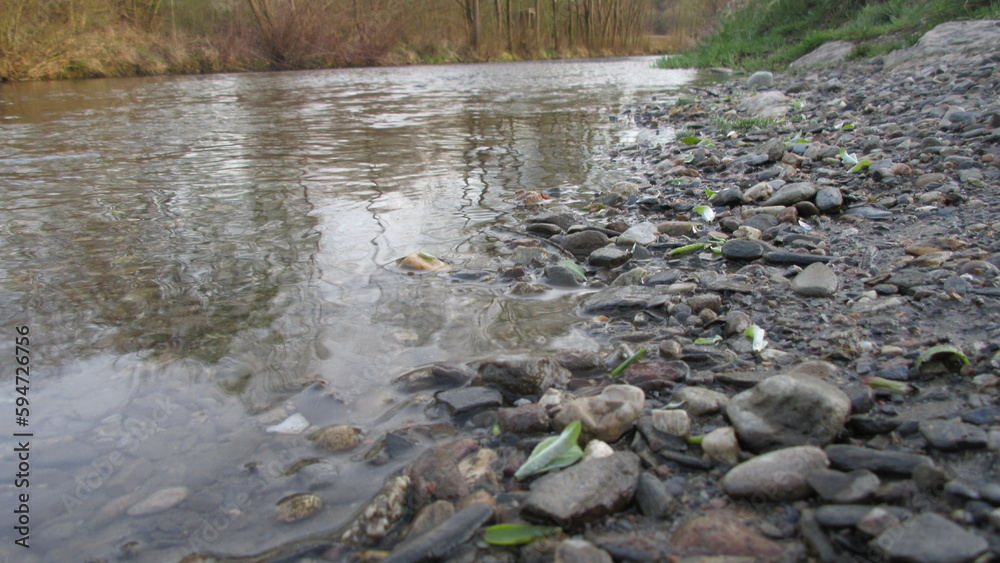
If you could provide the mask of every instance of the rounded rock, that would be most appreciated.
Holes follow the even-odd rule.
[[[721,484],[724,491],[731,497],[758,499],[776,502],[799,500],[809,497],[813,492],[805,476],[810,472],[828,467],[829,462],[823,451],[813,446],[797,446],[778,450],[754,458],[734,467],[723,477]]]
[[[764,247],[760,243],[749,240],[731,240],[724,243],[721,250],[724,257],[730,260],[737,261],[750,261],[758,259],[762,257],[764,252]]]

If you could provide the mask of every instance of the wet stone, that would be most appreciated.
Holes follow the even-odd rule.
[[[685,381],[690,375],[691,371],[689,366],[684,361],[643,361],[635,362],[629,366],[625,372],[625,381],[632,385],[636,386],[647,392],[659,391],[672,388],[678,382]]]
[[[580,285],[581,281],[577,273],[570,268],[559,264],[552,264],[545,267],[545,277],[549,284],[556,287],[576,287]]]
[[[483,361],[478,368],[478,384],[496,387],[503,393],[511,394],[516,399],[526,395],[539,396],[550,388],[563,388],[573,375],[552,359],[544,358],[539,359],[517,356],[509,356]]]
[[[646,471],[641,474],[638,483],[636,498],[639,508],[643,515],[654,518],[662,518],[671,514],[674,509],[674,498],[660,479],[650,472]]]
[[[649,307],[654,299],[661,293],[654,288],[646,286],[620,286],[606,288],[589,296],[583,301],[582,309],[585,314],[606,314],[610,315],[636,311]]]
[[[643,222],[629,228],[618,237],[618,244],[627,246],[634,244],[644,246],[651,244],[657,241],[659,236],[659,232],[655,224],[648,222]]]
[[[919,431],[933,448],[944,451],[958,451],[970,449],[983,448],[987,445],[987,437],[985,431],[976,426],[953,420],[927,420],[919,422]]]
[[[501,406],[503,401],[500,393],[496,390],[484,387],[468,387],[439,392],[436,397],[439,402],[445,405],[453,416],[490,408],[495,408]]]
[[[624,249],[612,246],[606,246],[593,251],[588,258],[588,263],[592,266],[613,269],[625,263],[631,258],[631,254]]]
[[[608,244],[608,236],[598,231],[590,230],[586,230],[566,235],[561,235],[553,238],[554,241],[571,253],[577,256],[586,256],[595,250]]]
[[[190,492],[186,487],[171,487],[158,490],[139,502],[130,507],[126,512],[129,516],[142,516],[160,513],[176,506],[182,502],[189,496]]]

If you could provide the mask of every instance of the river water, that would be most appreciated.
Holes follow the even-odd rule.
[[[418,250],[447,260],[452,272],[501,269],[511,262],[496,233],[519,226],[524,214],[513,198],[519,190],[556,190],[562,203],[588,202],[592,193],[628,176],[607,157],[610,148],[635,141],[638,130],[614,118],[624,104],[669,97],[697,76],[691,71],[653,70],[650,58],[459,65],[32,83],[0,86],[0,172],[4,203],[0,211],[0,316],[4,337],[0,424],[6,435],[30,431],[30,482],[15,487],[15,439],[6,439],[0,499],[0,559],[12,561],[80,561],[89,558],[172,561],[199,549],[244,555],[344,524],[402,462],[373,465],[357,459],[360,451],[325,456],[301,435],[270,434],[264,429],[297,412],[314,425],[350,424],[362,430],[367,444],[391,429],[428,421],[427,397],[403,395],[389,383],[394,377],[432,362],[463,362],[493,354],[595,347],[575,326],[577,294],[553,291],[529,298],[511,296],[502,283],[458,279],[449,273],[406,275],[394,260]],[[29,329],[28,425],[15,427],[14,328]],[[274,504],[288,493],[314,491],[325,502],[321,514],[292,525],[276,521]],[[29,494],[30,550],[16,546],[11,523],[19,494]],[[148,515],[137,504],[155,494],[181,502]],[[288,470],[311,459],[310,472]]]

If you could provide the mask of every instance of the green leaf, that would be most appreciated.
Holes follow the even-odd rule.
[[[859,171],[871,165],[871,160],[865,159],[860,161],[849,170],[849,172],[854,173]]]
[[[572,464],[584,455],[577,442],[582,429],[581,421],[573,421],[563,431],[560,435],[548,438],[537,445],[523,465],[515,472],[515,478],[520,480],[532,475]]]
[[[575,262],[571,260],[562,260],[558,262],[557,261],[556,265],[562,266],[572,271],[577,279],[580,281],[585,281],[586,277],[585,272],[581,266]]]
[[[711,202],[711,200],[718,192],[714,190],[712,190],[706,187],[704,190],[706,196]]]
[[[498,422],[495,422],[491,428],[491,431],[494,436],[498,436],[501,434],[501,430],[500,426]]]
[[[644,356],[646,352],[646,348],[641,348],[616,367],[610,374],[611,377],[615,377],[621,373],[626,369],[634,362],[640,359]]]
[[[680,139],[680,142],[686,145],[697,145],[701,141],[700,137],[695,136],[687,136]]]
[[[953,362],[957,361],[963,364],[969,364],[969,360],[958,347],[950,344],[942,344],[929,348],[920,354],[915,363],[915,368],[920,369],[921,365],[929,361],[944,361]]]
[[[847,153],[846,149],[841,148],[838,154],[845,165],[855,165],[859,162],[855,153]]]
[[[711,345],[719,342],[723,340],[722,336],[716,335],[710,338],[705,337],[701,338],[694,339],[694,344],[703,345]]]
[[[702,443],[705,436],[703,435],[698,435],[696,436],[690,436],[685,440],[689,443],[696,444],[700,444]]]
[[[675,255],[689,252],[701,249],[709,245],[709,243],[699,242],[701,243],[695,243],[676,248],[671,250],[667,255]]]
[[[542,526],[518,524],[498,524],[486,527],[483,539],[488,543],[495,545],[518,545],[527,543],[539,537],[557,533],[562,529],[555,526]]]
[[[912,389],[910,385],[904,382],[891,380],[877,376],[861,377],[861,383],[874,389],[879,388],[889,389],[894,392],[905,394],[910,392]]]

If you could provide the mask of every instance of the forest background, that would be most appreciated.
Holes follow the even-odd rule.
[[[6,80],[25,80],[236,71],[297,69],[445,62],[585,57],[663,52],[693,45],[733,0],[0,0],[0,77]]]

